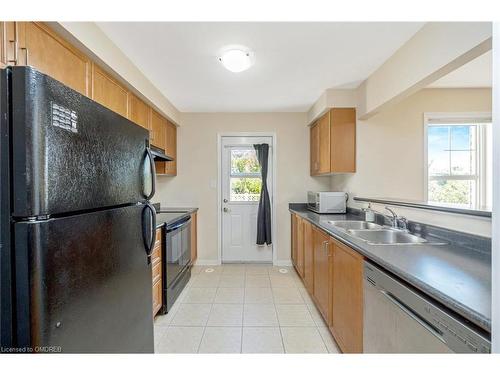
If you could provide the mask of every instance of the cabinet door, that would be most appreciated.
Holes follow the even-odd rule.
[[[144,128],[148,130],[150,129],[150,107],[140,99],[136,96],[130,93],[129,94],[129,119]]]
[[[58,80],[77,91],[88,96],[90,95],[90,85],[91,63],[87,56],[72,46],[53,32],[49,27],[42,23],[36,22],[17,22],[18,40],[17,65],[27,65],[35,67],[38,70]]]
[[[303,221],[304,243],[304,273],[303,277],[305,286],[309,293],[312,294],[313,292],[313,272],[314,268],[313,259],[314,250],[313,241],[312,224],[305,220]]]
[[[318,123],[316,123],[310,127],[310,174],[313,176],[318,174],[319,166],[319,128]]]
[[[166,148],[166,121],[159,113],[154,110],[151,110],[151,131],[150,140],[151,144],[163,150],[167,149]]]
[[[363,349],[363,257],[356,252],[345,245],[332,239],[333,247],[333,276],[331,281],[332,297],[332,318],[330,328],[341,348],[343,352],[352,353],[362,353]]]
[[[194,264],[197,258],[197,214],[196,212],[191,215],[192,220],[191,227],[191,262]]]
[[[160,309],[162,305],[162,292],[161,294],[162,289],[161,284],[162,286],[162,281],[160,278],[160,280],[156,282],[153,286],[152,291],[153,289],[153,307],[152,305],[153,313],[153,317],[157,314]]]
[[[15,22],[0,22],[0,67],[4,67],[8,65],[17,65],[17,26]]]
[[[301,219],[303,218],[298,217],[297,222],[297,244],[296,265],[296,269],[299,275],[303,278],[304,276],[304,224],[305,220]]]
[[[297,228],[298,216],[295,214],[291,214],[291,257],[292,263],[296,268],[297,260]]]
[[[177,129],[176,125],[167,120],[166,123],[166,144],[165,153],[169,156],[173,157],[175,161],[165,162],[165,174],[173,176],[177,174]]]
[[[338,173],[352,173],[356,171],[356,112],[355,108],[335,108],[330,111],[330,131],[331,135],[330,139],[331,147],[330,151],[331,155],[331,172]]]
[[[330,303],[331,297],[330,280],[331,272],[329,251],[330,245],[329,236],[315,227],[313,227],[314,255],[314,278],[313,295],[318,308],[326,322],[330,323]]]
[[[317,174],[325,174],[330,172],[330,114],[329,112],[322,116],[318,122],[319,152],[318,161],[318,165]]]
[[[128,110],[128,91],[119,83],[95,64],[93,64],[92,75],[92,99],[115,112],[127,118]]]

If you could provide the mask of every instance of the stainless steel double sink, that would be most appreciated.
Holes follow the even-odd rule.
[[[361,221],[328,221],[329,224],[344,231],[348,234],[364,241],[371,245],[411,245],[429,243],[426,239],[420,237],[403,230],[382,226],[371,222]]]

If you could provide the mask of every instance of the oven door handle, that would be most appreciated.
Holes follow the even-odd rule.
[[[191,218],[190,215],[187,219],[177,223],[173,226],[168,226],[167,224],[167,233],[168,233],[172,232],[189,223],[190,221],[191,223]]]

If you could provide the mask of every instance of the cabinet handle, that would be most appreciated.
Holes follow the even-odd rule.
[[[24,47],[21,47],[20,49],[25,51],[25,65],[28,66],[29,64],[29,52],[28,48]]]
[[[330,242],[328,241],[326,241],[326,245],[325,246],[328,257],[331,257],[330,248]]]
[[[14,45],[14,59],[11,59],[7,61],[10,63],[14,63],[14,65],[17,65],[18,63],[18,41],[16,40],[9,40],[9,43],[13,43]]]
[[[326,253],[327,249],[328,241],[323,241],[322,245],[323,249],[323,251],[325,251]]]

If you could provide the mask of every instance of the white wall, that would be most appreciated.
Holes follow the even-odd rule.
[[[331,188],[335,190],[345,190],[352,196],[403,198],[424,200],[424,163],[423,112],[472,112],[491,111],[491,89],[484,89],[424,89],[383,112],[365,121],[357,120],[357,173],[348,175],[337,175],[332,177]],[[456,215],[397,207],[396,212],[414,220],[472,233],[491,236],[491,220],[464,215]],[[362,207],[359,203],[351,202],[351,206]],[[378,205],[377,209],[384,209]]]
[[[178,176],[173,178],[159,176],[157,192],[154,200],[165,206],[199,206],[198,223],[198,258],[200,263],[213,263],[218,259],[217,187],[212,183],[217,183],[217,134],[224,132],[275,132],[277,144],[276,149],[277,163],[275,167],[276,175],[276,219],[277,261],[282,263],[290,261],[290,216],[288,210],[288,202],[305,202],[307,190],[327,190],[330,182],[328,178],[314,178],[309,176],[309,130],[305,125],[306,113],[182,113],[182,126],[178,128]]]

